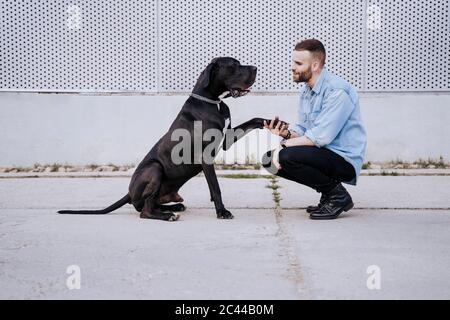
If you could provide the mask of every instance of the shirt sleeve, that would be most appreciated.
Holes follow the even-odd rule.
[[[301,111],[302,107],[302,96],[304,93],[304,88],[300,93],[299,97],[299,101],[298,112],[297,121],[292,129],[291,127],[290,129],[291,131],[296,133],[300,136],[302,136],[305,134],[306,130],[307,129],[303,126],[301,126],[301,123],[304,123],[303,114]]]
[[[321,148],[330,144],[334,140],[345,125],[352,113],[355,107],[348,94],[343,89],[333,89],[324,99],[322,110],[314,121],[314,126],[305,132],[305,136],[309,138],[316,146]]]
[[[292,129],[290,129],[291,131],[296,133],[300,136],[303,136],[305,134],[306,130],[306,129],[299,124],[300,123],[303,121],[300,119],[298,119],[298,121]],[[301,116],[302,115],[298,116],[301,117]]]

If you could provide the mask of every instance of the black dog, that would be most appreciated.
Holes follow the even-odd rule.
[[[232,219],[233,215],[226,209],[222,201],[221,193],[213,163],[207,163],[201,156],[200,163],[194,163],[198,154],[191,155],[189,163],[175,164],[173,160],[173,149],[179,142],[173,140],[173,134],[175,130],[180,129],[191,134],[196,130],[194,124],[197,120],[202,126],[202,134],[209,129],[220,130],[221,136],[220,142],[217,138],[213,142],[201,141],[201,153],[212,143],[214,148],[211,154],[214,158],[223,139],[223,149],[228,150],[234,142],[241,138],[251,130],[263,128],[265,119],[255,118],[233,129],[231,128],[229,107],[220,100],[231,96],[235,98],[242,96],[248,93],[256,78],[257,68],[253,66],[243,66],[234,58],[217,58],[212,60],[200,76],[191,95],[185,103],[169,130],[150,151],[136,169],[130,182],[128,194],[112,205],[102,210],[88,211],[58,211],[62,214],[106,214],[115,210],[130,202],[140,214],[140,218],[157,219],[171,221],[177,220],[180,216],[172,212],[185,211],[185,206],[179,202],[184,202],[177,191],[190,179],[203,171],[209,187],[211,198],[215,205],[216,212],[218,219]],[[193,140],[190,146],[191,150],[195,150]],[[178,202],[174,205],[163,205],[171,202]],[[226,129],[225,140],[222,132]]]

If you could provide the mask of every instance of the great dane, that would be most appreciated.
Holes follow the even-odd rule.
[[[229,107],[221,100],[230,97],[238,98],[248,93],[256,78],[257,70],[256,66],[243,66],[235,58],[223,57],[213,59],[199,77],[191,95],[184,104],[181,110],[168,131],[156,144],[137,167],[131,179],[128,192],[122,199],[102,210],[85,210],[79,211],[63,210],[58,212],[62,214],[107,214],[130,202],[140,214],[141,218],[175,221],[180,217],[176,212],[184,211],[186,207],[182,204],[183,200],[178,191],[186,182],[203,171],[209,188],[211,199],[214,203],[218,219],[233,219],[232,213],[226,209],[223,203],[214,164],[203,159],[203,152],[213,143],[212,154],[213,158],[222,145],[223,150],[228,150],[232,144],[254,129],[263,129],[264,121],[271,122],[262,118],[255,118],[232,129]],[[173,160],[174,155],[173,151],[180,142],[173,138],[175,133],[189,133],[193,137],[200,127],[201,135],[209,130],[214,129],[220,132],[220,139],[202,140],[200,146],[200,158],[198,152],[193,152],[188,157],[190,161],[179,163]],[[193,139],[189,145],[191,151],[195,149]],[[182,156],[183,150],[178,154]],[[177,204],[166,205],[173,202]]]

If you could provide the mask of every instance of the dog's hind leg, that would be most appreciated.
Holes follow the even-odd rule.
[[[158,206],[157,202],[162,181],[163,175],[162,169],[159,165],[155,165],[148,171],[149,175],[147,177],[147,183],[144,190],[142,194],[142,199],[144,199],[144,205],[141,212],[140,217],[146,219],[155,219],[169,221],[175,221],[179,219],[179,215],[172,212],[168,211],[163,212]]]
[[[140,215],[141,218],[146,219],[154,219],[168,221],[174,221],[178,220],[180,216],[170,211],[162,211],[161,208],[156,205],[154,195],[150,195],[150,196],[146,198],[144,207]]]
[[[165,190],[164,191],[164,186],[161,186],[159,199],[158,204],[162,204],[161,205],[173,202],[177,203],[182,202],[184,202],[184,199],[177,193],[179,192],[173,192],[167,193],[167,184]],[[162,195],[162,193],[165,193],[165,195]]]
[[[162,211],[163,211],[182,212],[186,210],[186,208],[183,204],[179,203],[171,205],[157,205],[157,209],[158,208]]]

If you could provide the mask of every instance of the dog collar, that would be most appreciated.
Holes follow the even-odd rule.
[[[221,100],[213,100],[197,95],[199,94],[192,93],[189,95],[193,98],[203,101],[213,104],[219,104],[223,101]]]
[[[219,108],[221,101],[221,100],[216,101],[214,100],[209,99],[205,97],[198,95],[194,93],[191,93],[190,96],[196,99],[209,103],[217,105]]]

